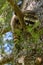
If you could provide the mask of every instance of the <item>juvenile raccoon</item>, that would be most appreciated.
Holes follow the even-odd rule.
[[[18,43],[19,39],[20,41],[20,36],[21,35],[17,34],[19,30],[19,33],[23,33],[23,31],[22,30],[24,29],[22,29],[18,19],[17,15],[15,14],[14,14],[11,20],[11,27],[14,34],[14,39],[15,45],[17,49],[18,47],[18,51],[20,49],[22,49],[20,44],[19,44],[15,44]],[[25,0],[27,1],[23,0],[24,2],[22,6],[20,7],[23,9],[21,9],[24,15],[24,20],[26,25],[32,24],[33,25],[38,18],[37,17],[34,11],[28,10],[26,10],[27,6],[26,8],[27,4],[28,2],[29,4],[29,0]],[[25,6],[24,7],[24,5],[25,5]],[[29,6],[29,5],[28,4],[28,6]]]

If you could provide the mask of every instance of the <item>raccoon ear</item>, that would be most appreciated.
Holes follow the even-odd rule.
[[[13,32],[16,25],[17,17],[14,13],[14,15],[12,17],[10,25],[11,25],[12,32]]]

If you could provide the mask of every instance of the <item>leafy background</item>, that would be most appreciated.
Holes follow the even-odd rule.
[[[6,0],[0,0],[0,59],[1,59],[1,54],[9,54],[12,53],[12,51],[14,47],[13,46],[14,46],[13,35],[12,33],[11,30],[8,32],[4,34],[1,34],[2,31],[3,30],[3,28],[10,29],[11,27],[9,26],[10,25],[11,17],[12,17],[13,13],[11,6],[9,4]],[[23,48],[27,49],[28,48],[29,51],[31,51],[35,45],[37,45],[37,51],[40,54],[40,53],[43,53],[43,38],[42,38],[42,35],[43,35],[43,28],[39,30],[38,30],[38,27],[40,26],[41,22],[39,20],[36,20],[37,22],[34,25],[30,25],[30,26],[28,25],[26,27],[26,31],[29,32],[32,36],[31,37],[28,37],[28,39],[26,40],[27,44],[22,44],[23,45]],[[24,42],[25,40],[21,34],[20,32],[16,31],[18,35],[20,35],[21,37],[18,44],[21,42]],[[15,1],[20,2],[20,0],[18,1],[18,0]],[[10,64],[8,64],[9,65],[11,64],[12,65],[12,62]],[[26,45],[24,46],[24,45]],[[29,44],[28,43],[29,43]],[[7,65],[7,64],[6,65]]]

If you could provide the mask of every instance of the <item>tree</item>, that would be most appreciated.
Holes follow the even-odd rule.
[[[1,35],[5,33],[11,29],[12,33],[13,33],[13,39],[14,39],[14,49],[13,49],[13,53],[10,56],[7,56],[7,59],[6,56],[5,57],[3,56],[3,58],[2,61],[0,61],[0,64],[3,64],[3,63],[9,62],[13,60],[13,62],[15,61],[16,64],[15,65],[19,65],[20,64],[20,65],[22,64],[22,65],[24,64],[24,65],[28,65],[30,63],[30,65],[32,64],[33,61],[33,64],[35,65],[35,64],[39,64],[39,65],[42,64],[43,61],[42,60],[41,56],[40,56],[40,53],[39,54],[38,60],[37,60],[38,53],[37,53],[38,52],[37,50],[39,49],[40,50],[39,48],[41,47],[38,48],[38,46],[37,45],[40,45],[38,43],[40,43],[40,38],[41,38],[41,43],[43,43],[43,36],[42,35],[43,35],[43,25],[42,24],[43,22],[42,21],[43,21],[43,16],[42,16],[42,13],[43,13],[43,7],[42,6],[43,6],[43,1],[42,0],[41,1],[39,0],[39,1],[37,1],[36,0],[35,1],[34,0],[32,1],[31,0],[29,1],[29,0],[26,0],[27,1],[23,0],[23,4],[22,4],[21,9],[19,8],[19,6],[17,5],[16,1],[13,0],[8,0],[6,1],[5,4],[4,8],[2,8],[2,6],[1,6],[1,11],[4,10],[6,15],[5,15],[5,17],[4,17],[4,14],[2,14],[2,12],[1,13],[2,15],[1,15],[4,18],[4,25],[2,25],[3,27],[2,27],[2,31],[0,30],[0,35]],[[8,6],[8,9],[10,9],[8,12],[12,15],[11,13],[14,11],[16,14],[13,15],[13,18],[11,19],[11,17],[10,18],[11,19],[11,27],[9,26],[10,25],[8,21],[9,21],[9,19],[7,15],[7,12],[5,11],[7,9],[7,6]],[[30,59],[33,59],[34,61],[31,60],[32,62],[30,63],[29,59],[28,58],[31,57]],[[16,56],[14,52],[16,50],[17,52],[16,52]],[[8,24],[6,28],[6,23]],[[37,63],[36,60],[40,62]],[[11,7],[9,7],[9,5],[11,5]],[[39,61],[39,59],[41,59],[41,61]],[[9,2],[10,4],[7,3]],[[5,18],[7,16],[7,18]],[[7,22],[5,22],[6,20]],[[34,56],[34,58],[32,58]],[[5,58],[5,60],[3,60]],[[3,0],[4,3],[4,0]],[[20,59],[21,59],[21,62]],[[7,1],[9,1],[7,2]],[[12,21],[14,21],[12,22]],[[3,23],[3,22],[1,24]],[[8,27],[10,27],[8,28]],[[29,46],[31,46],[29,47]],[[36,55],[36,57],[35,56]],[[34,58],[36,58],[34,59]],[[22,60],[24,60],[22,61]],[[16,62],[16,61],[18,61]],[[2,3],[3,4],[3,3]],[[6,6],[6,7],[5,7]],[[11,9],[12,8],[12,9]],[[11,10],[11,11],[10,10]],[[13,10],[13,11],[12,11]],[[7,19],[8,19],[8,20]],[[41,44],[42,45],[42,44]],[[43,55],[43,54],[42,54]],[[29,61],[29,62],[28,62]],[[35,62],[34,62],[35,61]]]

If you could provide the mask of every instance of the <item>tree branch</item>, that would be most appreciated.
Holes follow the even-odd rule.
[[[24,28],[25,24],[24,20],[24,16],[22,12],[17,5],[14,0],[7,0],[10,4],[12,7],[14,11],[17,15],[20,23],[22,25],[20,26]]]

